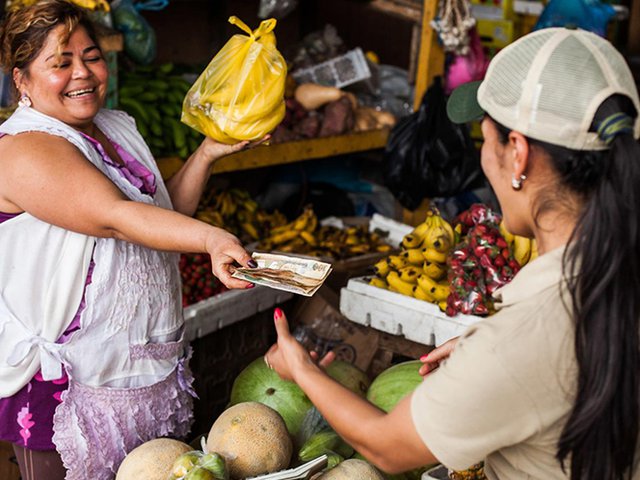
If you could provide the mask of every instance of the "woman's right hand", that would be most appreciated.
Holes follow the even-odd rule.
[[[246,251],[237,237],[226,231],[217,227],[211,227],[211,231],[207,238],[206,245],[206,251],[210,254],[213,274],[229,289],[251,288],[254,284],[239,279],[233,278],[232,274],[235,269],[236,263],[244,267],[255,268],[257,265],[248,252]]]
[[[423,363],[419,370],[420,375],[425,376],[439,367],[440,363],[450,356],[456,345],[460,337],[454,337],[420,358]]]

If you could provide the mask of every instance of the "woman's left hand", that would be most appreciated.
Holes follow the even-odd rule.
[[[204,158],[207,158],[211,165],[212,165],[218,160],[228,155],[244,150],[250,149],[267,142],[271,137],[270,135],[266,135],[261,139],[253,142],[247,141],[242,141],[238,143],[230,145],[218,142],[212,138],[206,136],[198,148],[199,153],[203,155]]]

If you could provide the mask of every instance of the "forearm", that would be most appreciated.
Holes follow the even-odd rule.
[[[175,210],[186,215],[191,216],[195,213],[200,199],[211,173],[212,161],[205,156],[202,151],[202,147],[199,147],[187,160],[180,170],[167,181],[166,185]]]

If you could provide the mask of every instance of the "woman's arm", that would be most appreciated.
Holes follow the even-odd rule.
[[[180,170],[168,180],[166,184],[175,210],[189,216],[194,214],[215,162],[223,157],[245,149],[252,148],[268,140],[271,136],[265,136],[265,138],[253,143],[245,141],[232,145],[219,143],[209,137],[205,138],[198,148],[187,160]]]
[[[412,420],[410,408],[411,395],[403,399],[390,414],[384,412],[330,378],[290,333],[287,321],[280,309],[276,309],[274,319],[279,341],[269,350],[266,356],[267,361],[282,378],[296,382],[338,434],[366,458],[384,471],[391,473],[397,473],[422,466],[437,461],[418,435]]]
[[[237,238],[227,232],[173,211],[142,203],[131,201],[69,142],[61,138],[42,133],[26,133],[2,139],[0,147],[0,196],[6,201],[44,221],[72,231],[98,237],[109,237],[124,240],[160,250],[183,252],[206,252],[212,256],[213,273],[226,285],[233,288],[243,288],[249,286],[247,282],[231,278],[230,267],[234,261],[246,266],[251,258],[241,245]]]

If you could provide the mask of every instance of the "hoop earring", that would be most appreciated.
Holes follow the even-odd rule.
[[[513,189],[513,190],[517,191],[521,190],[523,181],[527,178],[525,175],[519,175],[521,176],[517,179],[514,173],[512,178],[511,185]]]
[[[22,107],[30,107],[32,104],[30,97],[26,93],[22,93],[20,98],[18,102],[18,105]]]

